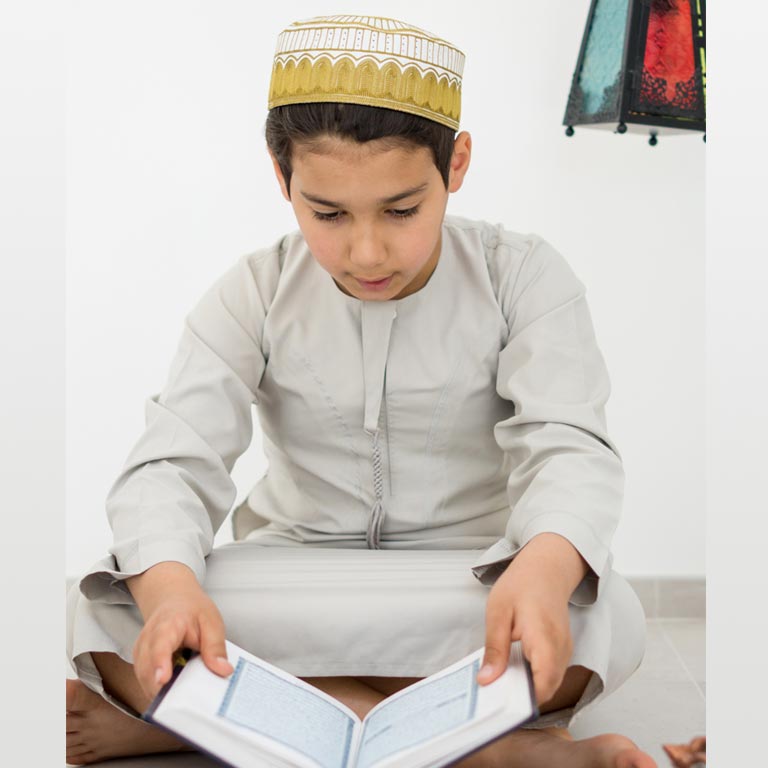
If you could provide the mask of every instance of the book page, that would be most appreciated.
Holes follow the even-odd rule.
[[[468,663],[447,674],[430,681],[423,681],[412,690],[407,690],[395,696],[391,701],[385,700],[366,718],[357,759],[357,768],[367,768],[392,754],[429,740],[462,726],[475,717],[478,685],[476,679],[479,668],[479,659],[475,658]]]
[[[217,714],[222,718],[280,743],[305,755],[324,768],[342,768],[346,765],[352,742],[355,722],[337,707],[312,692],[294,684],[264,667],[251,662],[241,657],[238,661]]]

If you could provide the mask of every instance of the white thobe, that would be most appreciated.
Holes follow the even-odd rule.
[[[421,290],[399,300],[366,301],[345,294],[315,260],[299,230],[238,259],[208,289],[187,316],[165,386],[146,400],[146,426],[109,491],[105,506],[115,536],[109,555],[94,565],[70,593],[68,649],[80,676],[105,696],[89,652],[110,649],[129,661],[142,620],[123,580],[167,559],[187,564],[220,606],[231,639],[299,676],[331,674],[414,676],[428,675],[483,644],[486,590],[521,548],[538,533],[555,532],[570,541],[592,569],[569,599],[574,661],[596,672],[580,706],[616,688],[638,666],[644,642],[644,617],[637,597],[611,566],[611,540],[622,510],[623,470],[619,452],[607,433],[605,407],[611,385],[595,336],[583,286],[561,254],[538,235],[511,232],[500,225],[446,215],[437,267]],[[253,410],[259,416],[268,468],[232,516],[236,543],[213,549],[214,535],[232,509],[238,492],[229,473],[253,437]]]

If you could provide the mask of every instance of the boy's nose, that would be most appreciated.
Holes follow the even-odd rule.
[[[376,237],[369,234],[355,234],[351,240],[349,252],[351,262],[358,267],[360,273],[355,276],[364,279],[384,277],[376,269],[387,261],[387,253],[385,245]]]

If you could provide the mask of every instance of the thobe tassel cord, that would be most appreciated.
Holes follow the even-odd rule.
[[[367,547],[370,549],[380,549],[379,543],[380,539],[380,529],[384,513],[382,504],[383,490],[383,477],[381,465],[381,456],[379,442],[379,430],[377,429],[373,434],[373,471],[374,489],[376,500],[371,510],[367,534]]]

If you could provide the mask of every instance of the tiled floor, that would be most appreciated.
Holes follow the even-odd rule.
[[[626,735],[655,758],[660,768],[670,766],[669,760],[661,747],[662,743],[686,743],[695,736],[705,735],[705,621],[701,619],[653,619],[648,621],[648,632],[646,654],[640,669],[621,688],[573,725],[571,732],[576,739],[606,732],[617,732]]]
[[[575,722],[570,732],[578,739],[606,732],[619,732],[629,737],[655,758],[660,768],[667,768],[671,764],[660,746],[664,743],[685,743],[695,736],[705,734],[705,622],[701,619],[649,619],[646,655],[640,668],[626,684],[592,711],[584,713],[580,721]],[[218,764],[198,754],[154,756],[140,758],[112,760],[94,765],[110,768],[214,768]]]

